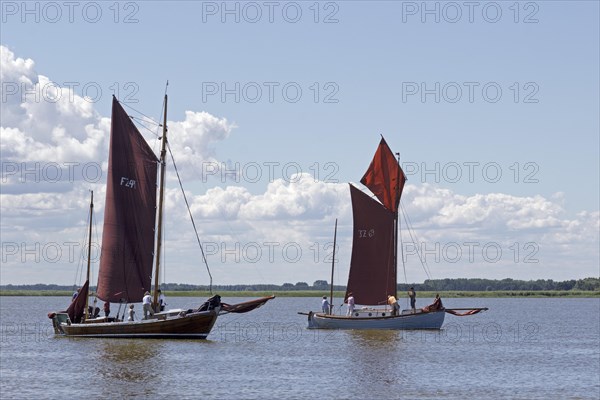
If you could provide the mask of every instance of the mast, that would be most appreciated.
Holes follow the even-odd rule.
[[[158,295],[160,264],[162,237],[163,204],[164,198],[164,189],[166,166],[166,155],[167,133],[167,103],[168,97],[165,93],[164,100],[164,107],[163,130],[161,151],[160,158],[160,163],[161,167],[160,174],[159,199],[158,210],[158,230],[157,234],[156,263],[154,288],[153,299],[153,305],[155,309],[158,304]]]
[[[398,272],[398,241],[399,221],[398,216],[399,212],[399,198],[398,200],[398,206],[394,213],[394,233],[393,237],[394,243],[394,259],[393,263],[394,269],[394,297],[398,298],[397,292]],[[395,191],[396,195],[398,195],[399,191],[400,176],[401,172],[400,161],[400,154],[398,151],[396,154],[397,158],[398,166]]]
[[[334,277],[335,253],[336,247],[337,225],[337,219],[336,217],[335,224],[334,235],[333,250],[332,263],[331,274],[330,295],[330,314],[333,314],[333,289],[334,285],[333,281]]]
[[[88,235],[88,245],[87,270],[86,279],[89,285],[90,276],[91,254],[91,246],[92,228],[93,206],[93,191],[91,191],[90,212],[89,224]],[[85,293],[85,307],[83,317],[83,323],[87,319],[89,303],[89,297],[87,293]]]

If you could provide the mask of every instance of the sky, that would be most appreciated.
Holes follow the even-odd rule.
[[[95,205],[91,267],[97,273],[104,203],[112,95],[117,96],[130,114],[160,120],[164,93],[168,93],[169,140],[207,257],[214,285],[329,281],[334,224],[338,219],[335,283],[346,284],[351,252],[352,215],[348,183],[359,184],[383,135],[393,151],[398,152],[408,180],[401,201],[406,214],[401,221],[403,261],[398,282],[420,282],[429,278],[549,279],[562,280],[600,276],[599,3],[594,1],[474,2],[351,1],[217,2],[210,1],[42,2],[1,1],[1,105],[0,155],[2,171],[0,200],[1,284],[80,284],[90,191],[94,191]],[[163,282],[209,284],[209,279],[172,165],[167,172]],[[148,122],[139,129],[158,153],[157,127]]]

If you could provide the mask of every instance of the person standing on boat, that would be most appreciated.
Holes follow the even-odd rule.
[[[354,311],[355,303],[355,302],[354,298],[351,292],[349,294],[348,292],[348,297],[346,301],[348,305],[348,307],[347,316],[351,317]]]
[[[443,309],[443,305],[440,297],[439,294],[436,294],[434,301],[431,308],[434,310],[439,310]]]
[[[158,311],[161,312],[165,310],[166,303],[166,299],[164,294],[162,293],[160,289],[158,291],[159,296],[158,299]]]
[[[105,302],[103,306],[103,310],[105,314],[105,317],[108,317],[110,313],[110,302],[106,301]]]
[[[395,316],[399,314],[399,308],[400,308],[396,298],[392,295],[388,295],[388,303],[392,308],[392,315]]]
[[[97,297],[94,297],[93,304],[93,309],[91,313],[92,314],[92,318],[96,318],[98,317],[100,312],[100,308],[98,307],[97,306]]]
[[[135,319],[134,303],[129,305],[129,310],[128,315],[129,313],[128,320],[129,321],[134,321]]]
[[[326,296],[323,296],[322,305],[322,312],[325,314],[329,314],[330,310],[330,305],[328,301]]]
[[[413,313],[417,312],[416,311],[416,293],[414,289],[414,287],[410,287],[410,290],[408,291],[409,299],[410,297],[410,302]]]
[[[142,303],[143,303],[144,319],[148,319],[148,316],[153,316],[154,314],[153,310],[152,309],[152,298],[149,292],[147,291],[146,290]]]

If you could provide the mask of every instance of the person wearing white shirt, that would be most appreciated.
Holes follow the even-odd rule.
[[[135,319],[135,315],[134,306],[135,305],[131,304],[129,306],[129,314],[128,321],[134,321]]]
[[[143,303],[144,319],[148,319],[149,316],[153,316],[154,313],[151,306],[152,300],[150,293],[146,290],[142,303]]]
[[[348,297],[346,301],[348,305],[348,307],[347,316],[351,317],[354,311],[355,303],[355,302],[354,298],[351,292],[349,294],[348,292]]]
[[[326,296],[323,296],[322,305],[322,312],[325,314],[329,314],[330,312],[330,305],[328,301]]]

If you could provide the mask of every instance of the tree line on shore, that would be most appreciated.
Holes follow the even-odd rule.
[[[521,280],[514,280],[509,278],[498,280],[471,278],[437,279],[429,279],[421,283],[398,284],[398,291],[405,291],[412,287],[419,291],[437,291],[441,292],[448,291],[547,291],[555,290],[566,291],[574,290],[581,291],[600,291],[600,278],[593,277],[575,280],[557,281],[540,279],[527,281]],[[324,280],[317,280],[311,285],[305,282],[285,283],[281,285],[269,284],[253,284],[219,285],[211,287],[213,291],[308,291],[312,290],[321,291],[326,291],[330,289],[329,283]],[[37,284],[23,285],[0,285],[0,290],[62,291],[75,290],[76,285]],[[161,289],[165,291],[208,291],[210,286],[173,283],[160,284]],[[344,291],[347,287],[343,285],[334,285],[334,291]],[[95,291],[95,286],[90,288]]]

